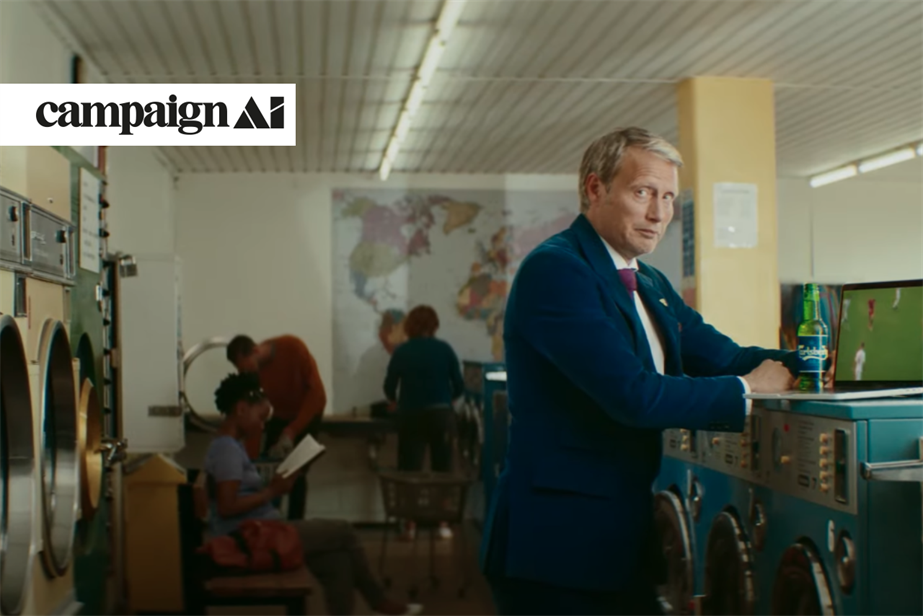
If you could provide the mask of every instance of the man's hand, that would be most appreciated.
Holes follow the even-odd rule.
[[[793,385],[794,380],[789,370],[780,362],[767,359],[762,362],[758,367],[744,377],[750,387],[752,393],[782,393],[791,389]]]
[[[395,412],[397,409],[397,403],[398,402],[389,400],[388,402],[387,409],[390,412]]]
[[[824,379],[824,383],[825,387],[829,387],[833,386],[835,376],[836,360],[836,351],[832,351],[830,355],[831,355],[831,362],[829,367],[825,374]]]
[[[283,459],[289,455],[294,447],[293,441],[287,434],[283,433],[272,447],[268,451],[270,457],[274,459]]]

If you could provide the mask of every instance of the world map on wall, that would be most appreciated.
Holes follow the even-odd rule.
[[[403,318],[415,305],[428,304],[437,311],[441,323],[437,336],[451,344],[460,360],[499,361],[503,359],[503,317],[509,287],[522,260],[542,241],[571,225],[579,210],[574,192],[447,191],[439,192],[337,190],[333,192],[334,346],[334,391],[338,412],[362,407],[384,398],[382,387],[390,354],[404,339]]]

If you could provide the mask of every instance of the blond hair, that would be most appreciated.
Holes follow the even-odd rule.
[[[674,146],[664,139],[642,128],[635,127],[617,129],[597,139],[586,149],[580,166],[579,189],[581,212],[588,211],[590,204],[586,189],[586,180],[591,173],[596,174],[604,186],[609,186],[620,170],[627,148],[636,147],[654,154],[678,167],[683,165],[682,156]]]

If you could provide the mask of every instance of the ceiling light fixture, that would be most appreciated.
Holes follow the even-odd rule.
[[[429,42],[412,84],[411,88],[379,166],[379,174],[382,182],[388,178],[400,148],[409,132],[411,122],[421,105],[427,88],[435,73],[450,36],[457,24],[467,0],[445,0],[436,23],[436,29]]]
[[[847,166],[828,172],[815,176],[810,179],[810,187],[818,187],[856,176],[858,172],[856,165],[847,165]]]
[[[914,149],[908,147],[861,161],[858,168],[860,173],[866,173],[912,159],[916,157],[916,153]]]
[[[818,175],[812,176],[809,181],[812,187],[823,186],[838,181],[854,177],[861,173],[866,173],[913,159],[918,156],[923,157],[923,143],[906,145],[898,149],[889,151],[883,154],[870,157]]]

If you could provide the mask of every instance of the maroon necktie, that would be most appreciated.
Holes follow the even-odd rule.
[[[630,268],[618,269],[619,277],[630,295],[634,293],[637,289],[636,270]]]

